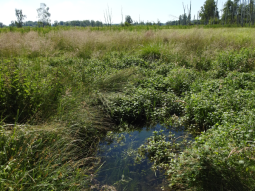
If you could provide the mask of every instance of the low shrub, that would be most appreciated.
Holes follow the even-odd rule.
[[[254,113],[255,104],[254,95],[254,73],[240,73],[236,71],[228,74],[225,78],[210,80],[194,81],[189,90],[184,98],[184,112],[180,122],[192,130],[203,132],[191,144],[187,144],[188,138],[182,142],[176,143],[181,149],[176,149],[174,142],[166,139],[166,137],[157,138],[160,134],[156,134],[148,140],[145,146],[140,147],[140,154],[144,156],[152,156],[151,160],[154,162],[154,169],[160,168],[166,170],[171,188],[178,190],[255,190],[254,178],[255,162],[254,156],[255,152]]]
[[[159,45],[153,44],[152,45],[148,45],[143,47],[140,51],[141,51],[140,53],[140,57],[146,60],[151,60],[149,61],[160,59],[161,55],[161,49]]]
[[[242,49],[242,50],[238,52],[234,52],[234,51],[228,53],[224,52],[220,54],[213,65],[213,67],[218,73],[218,77],[225,77],[228,73],[228,72],[236,70],[236,71],[241,72],[248,72],[254,69],[254,50],[244,49]]]
[[[121,96],[112,98],[109,104],[109,112],[111,116],[117,123],[140,124],[150,121],[158,121],[163,120],[169,116],[174,114],[179,115],[181,111],[180,104],[175,101],[179,98],[173,94],[175,93],[169,92],[165,93],[160,91],[156,91],[155,89],[146,88],[146,89],[139,88],[132,91],[126,92],[126,95]]]
[[[169,85],[170,88],[174,91],[177,96],[179,96],[186,92],[190,90],[190,87],[193,82],[197,79],[199,75],[198,74],[195,70],[191,69],[179,68],[177,68],[170,71],[164,81],[165,84]],[[200,75],[201,77],[201,74]]]
[[[156,73],[149,74],[147,78],[143,79],[142,79],[137,82],[139,87],[146,88],[154,88],[158,90],[166,92],[171,90],[172,91],[178,96],[180,96],[184,93],[190,90],[190,87],[192,83],[196,80],[198,75],[196,71],[192,69],[178,68],[176,68],[169,71],[168,72],[165,76],[157,74],[158,72],[156,69]]]
[[[191,91],[186,95],[185,100],[186,104],[184,113],[184,117],[182,119],[187,127],[200,129],[200,130],[204,131],[211,127],[217,123],[221,124],[222,118],[224,112],[238,112],[254,108],[254,91],[255,83],[253,82],[254,74],[252,73],[238,73],[234,72],[229,74],[226,78],[207,81],[201,82],[195,82],[191,87]]]
[[[179,157],[178,160],[172,161],[167,172],[173,186],[188,188],[192,190],[255,190],[254,177],[255,179],[254,170],[255,163],[254,154],[255,154],[254,143],[255,138],[253,121],[254,115],[253,109],[251,112],[238,112],[236,115],[232,113],[224,113],[222,125],[217,124],[205,133],[202,133],[196,140],[189,149],[185,150]],[[232,124],[233,118],[235,122]]]

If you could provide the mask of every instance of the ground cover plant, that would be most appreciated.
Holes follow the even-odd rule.
[[[183,126],[197,137],[194,142],[184,139],[179,143],[171,134],[169,139],[157,132],[139,149],[140,155],[149,157],[154,164],[154,169],[165,169],[169,182],[169,186],[176,190],[255,190],[254,175],[254,100],[255,75],[254,70],[255,43],[254,28],[206,28],[168,29],[164,28],[121,30],[110,29],[52,28],[37,29],[1,29],[0,38],[0,171],[0,189],[5,190],[90,190],[101,164],[96,152],[100,141],[104,141],[109,130],[118,132],[142,127],[159,123],[168,126]]]

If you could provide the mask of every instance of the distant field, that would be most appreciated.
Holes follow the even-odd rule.
[[[194,143],[180,142],[169,144],[160,134],[154,134],[148,142],[141,146],[137,154],[139,160],[143,156],[150,156],[155,168],[165,169],[169,182],[169,186],[177,190],[254,190],[255,154],[254,146],[255,136],[254,122],[255,110],[255,28],[201,28],[195,27],[171,28],[154,26],[150,28],[136,28],[88,29],[77,28],[1,29],[0,38],[0,190],[89,190],[94,181],[101,164],[96,152],[99,142],[103,140],[109,141],[108,131],[118,132],[131,130],[158,123],[175,127],[183,126],[197,137]],[[179,153],[182,148],[186,148],[185,152]]]
[[[107,53],[115,51],[134,54],[136,55],[143,51],[157,51],[160,55],[162,59],[172,59],[169,57],[176,57],[192,59],[196,57],[197,55],[210,58],[215,56],[222,51],[226,51],[239,50],[243,48],[254,48],[255,40],[254,29],[250,28],[229,28],[207,29],[192,28],[190,29],[163,29],[130,31],[126,30],[118,31],[112,31],[108,30],[104,31],[99,31],[87,29],[74,29],[63,30],[45,29],[45,31],[38,32],[34,31],[26,32],[4,32],[0,33],[0,57],[20,56],[31,57],[56,57],[61,56],[85,58],[101,58]]]

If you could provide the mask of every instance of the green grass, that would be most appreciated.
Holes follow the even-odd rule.
[[[254,53],[255,43],[254,29],[250,28],[235,29],[231,28],[171,28],[135,27],[123,28],[118,27],[85,29],[65,27],[49,28],[8,28],[0,29],[0,119],[0,189],[8,190],[89,190],[100,164],[96,152],[99,142],[104,140],[108,130],[122,130],[160,123],[166,125],[183,126],[198,137],[193,143],[171,143],[159,133],[155,133],[141,149],[141,154],[153,157],[154,168],[163,168],[166,172],[169,182],[173,188],[181,190],[251,190],[255,189],[254,178],[254,143],[255,137],[253,123],[255,105],[254,104]]]
[[[80,168],[80,167],[87,162],[84,157],[86,153],[82,153],[82,147],[78,148],[78,144],[72,144],[69,136],[64,132],[63,128],[58,128],[54,127],[50,130],[30,128],[25,125],[23,126],[15,126],[12,132],[4,130],[4,126],[1,127],[0,136],[1,140],[0,145],[1,150],[0,157],[1,164],[0,167],[0,189],[3,190],[74,190],[78,188],[88,187],[89,182],[88,177],[89,170]],[[82,156],[83,159],[80,159],[76,156]]]

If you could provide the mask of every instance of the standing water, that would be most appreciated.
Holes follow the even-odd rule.
[[[151,128],[144,128],[139,131],[135,131],[127,133],[126,132],[118,134],[116,139],[110,143],[102,142],[100,146],[99,154],[102,158],[102,162],[103,164],[99,170],[96,178],[98,182],[104,190],[129,191],[148,191],[152,190],[154,191],[161,190],[162,186],[166,185],[164,173],[159,171],[155,172],[151,170],[152,163],[147,159],[146,159],[139,163],[136,163],[135,158],[137,155],[136,151],[141,145],[145,143],[147,138],[151,137],[153,135],[153,131],[157,131],[164,130],[164,133],[167,135],[170,131],[176,135],[176,137],[183,136],[186,132],[182,131],[178,131],[178,132],[171,130],[159,125],[155,127]]]

